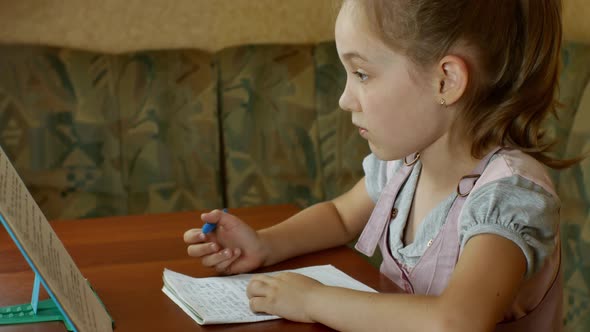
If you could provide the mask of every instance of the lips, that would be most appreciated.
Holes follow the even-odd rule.
[[[366,138],[365,137],[368,132],[368,130],[362,127],[358,126],[357,125],[359,132],[359,133],[362,137]]]
[[[366,138],[367,133],[368,135],[368,130],[365,128],[357,124],[357,122],[353,119],[352,123],[356,128],[357,126],[360,135],[364,138]]]

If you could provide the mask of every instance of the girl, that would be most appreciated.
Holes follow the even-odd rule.
[[[244,273],[294,256],[344,244],[360,236],[356,248],[369,256],[379,244],[384,259],[380,270],[408,294],[375,294],[325,286],[306,277],[292,273],[253,277],[248,288],[251,309],[302,322],[318,322],[338,330],[455,331],[559,331],[561,323],[560,250],[558,226],[560,204],[542,164],[557,168],[568,165],[545,155],[548,145],[542,142],[541,123],[547,114],[554,113],[561,37],[561,0],[504,0],[486,1],[458,0],[344,0],[335,27],[337,51],[349,76],[339,106],[348,113],[373,152],[363,160],[365,177],[348,192],[331,201],[312,206],[276,226],[256,232],[239,219],[216,210],[202,215],[203,221],[220,225],[215,232],[205,235],[198,229],[187,231],[184,236],[189,255],[200,258],[203,264],[226,274]]]

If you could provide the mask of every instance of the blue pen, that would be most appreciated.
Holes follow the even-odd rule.
[[[202,233],[205,234],[209,233],[210,232],[214,231],[217,225],[216,223],[205,223],[205,224],[202,229]],[[227,213],[227,208],[224,208],[223,211],[225,213]]]

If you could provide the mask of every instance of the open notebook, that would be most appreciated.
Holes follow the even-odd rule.
[[[281,317],[265,314],[253,313],[249,307],[249,301],[246,294],[246,287],[253,274],[248,274],[220,277],[194,278],[165,269],[163,274],[164,284],[162,291],[199,324],[204,325],[208,324],[241,323],[262,321],[276,319]],[[317,280],[326,285],[340,287],[369,292],[376,292],[375,290],[354,279],[331,265],[322,265],[268,273],[270,275],[286,271],[299,273]]]

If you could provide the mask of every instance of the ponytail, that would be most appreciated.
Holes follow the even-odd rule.
[[[549,167],[559,169],[568,167],[580,160],[556,160],[546,154],[553,146],[555,142],[547,142],[542,126],[548,115],[557,116],[558,103],[556,99],[559,79],[562,32],[561,14],[562,8],[560,0],[535,0],[532,6],[529,0],[520,0],[516,15],[517,19],[515,37],[512,42],[510,54],[506,54],[503,69],[496,74],[497,79],[488,91],[486,103],[490,109],[489,114],[480,126],[470,128],[471,132],[477,136],[471,154],[481,155],[491,139],[500,145],[519,149],[529,154]]]

